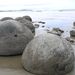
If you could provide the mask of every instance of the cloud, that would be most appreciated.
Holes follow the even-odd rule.
[[[0,5],[4,5],[11,6],[9,7],[16,5],[14,6],[21,5],[33,5],[34,3],[34,5],[38,4],[42,5],[43,4],[49,5],[49,7],[47,8],[57,9],[70,8],[70,9],[73,8],[74,10],[75,6],[75,0],[0,0]],[[45,7],[45,6],[44,5],[44,7]]]

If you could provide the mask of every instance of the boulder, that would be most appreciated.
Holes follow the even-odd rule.
[[[35,29],[36,28],[39,28],[39,24],[34,24]]]
[[[65,39],[71,43],[74,43],[75,41],[75,37],[74,39],[70,37],[66,37]]]
[[[73,22],[73,26],[75,26],[75,22]]]
[[[32,32],[33,33],[35,33],[35,28],[32,23],[32,22],[29,21],[21,17],[18,17],[14,20],[18,21],[23,24],[23,25],[28,27]]]
[[[61,36],[61,32],[59,31],[57,32],[53,30],[51,31],[47,31],[47,33],[55,34],[56,35]]]
[[[24,19],[21,17],[16,17],[15,20],[18,21]]]
[[[31,41],[33,39],[33,35],[31,31],[26,27],[22,25],[20,25],[22,24],[18,22],[13,20],[8,20],[0,22],[0,55],[13,55],[22,54],[22,53],[24,49],[30,40]]]
[[[72,48],[70,43],[64,39],[56,35],[48,33],[44,33],[36,37],[28,44],[23,53],[22,58],[22,63],[26,71],[27,70],[29,72],[39,75],[63,75],[71,71],[72,71],[74,64],[74,52]]]
[[[11,20],[13,20],[13,18],[9,17],[3,17],[0,21]]]
[[[27,16],[23,16],[23,18],[31,22],[32,22],[32,18],[31,17],[26,15]]]
[[[70,37],[75,37],[75,30],[71,30],[70,33]]]
[[[54,31],[63,33],[64,31],[59,28],[53,28]]]

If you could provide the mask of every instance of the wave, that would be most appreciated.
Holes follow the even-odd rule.
[[[36,12],[41,12],[45,10],[38,10],[26,9],[21,9],[19,10],[0,10],[0,12],[18,12],[25,11]]]

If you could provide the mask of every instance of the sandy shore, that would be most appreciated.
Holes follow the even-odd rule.
[[[32,74],[31,74],[24,70],[24,69],[21,63],[21,55],[17,56],[13,56],[5,57],[0,56],[0,75],[34,75]]]

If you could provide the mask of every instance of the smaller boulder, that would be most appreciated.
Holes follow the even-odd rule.
[[[51,30],[46,31],[49,33],[50,33],[61,36],[61,35],[64,31],[59,28],[54,28]]]
[[[39,28],[39,24],[34,24],[35,29],[36,28]]]
[[[75,26],[75,22],[73,22],[73,26]]]
[[[35,28],[32,23],[32,22],[29,21],[21,17],[17,17],[15,20],[21,23],[29,28],[32,32],[33,33],[35,33]]]
[[[71,43],[74,43],[75,41],[75,40],[69,37],[64,38]]]
[[[0,21],[10,20],[14,20],[13,19],[12,17],[3,17]]]
[[[16,17],[15,20],[18,21],[22,19],[22,17]]]
[[[59,28],[53,28],[54,31],[63,33],[64,31]]]
[[[40,21],[37,23],[45,24],[45,22],[41,21]]]
[[[70,33],[70,37],[75,37],[75,30],[71,30]]]
[[[23,16],[23,18],[31,22],[32,22],[32,18],[29,16]]]

